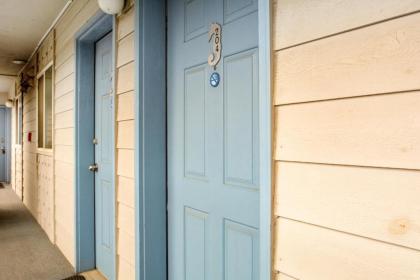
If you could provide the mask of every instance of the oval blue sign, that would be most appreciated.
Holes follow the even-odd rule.
[[[217,87],[219,85],[220,81],[220,77],[219,73],[215,72],[213,72],[210,77],[210,85],[213,87]]]

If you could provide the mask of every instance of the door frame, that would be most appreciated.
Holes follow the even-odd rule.
[[[5,142],[4,144],[6,149],[5,160],[5,170],[4,168],[5,176],[5,183],[10,183],[11,173],[11,109],[4,105],[0,105],[0,109],[4,109],[5,115],[5,120],[4,118],[5,126]]]
[[[76,219],[75,230],[76,241],[75,256],[75,260],[76,272],[80,272],[95,269],[96,265],[95,253],[95,178],[94,173],[88,170],[88,166],[94,163],[95,159],[95,148],[92,142],[95,134],[95,42],[111,31],[112,33],[112,51],[113,55],[112,60],[113,78],[115,75],[115,65],[116,61],[115,57],[116,49],[115,45],[116,37],[115,31],[116,21],[115,17],[99,11],[77,32],[75,41],[76,53],[76,80],[75,103],[75,173],[76,177],[75,184],[75,215]],[[115,203],[116,193],[115,188],[112,197],[111,214],[112,220],[111,237],[114,241],[113,254],[114,258],[112,270],[113,279],[116,279],[116,240],[115,211],[116,207]],[[115,106],[114,104],[111,118],[113,122],[111,126],[111,146],[115,148]],[[114,172],[112,183],[116,187],[115,164],[115,151],[112,159]],[[112,103],[115,104],[115,78],[114,78],[112,88],[114,94]]]
[[[6,179],[7,183],[11,183],[11,168],[12,160],[11,162],[12,136],[12,115],[11,117],[12,112],[11,108],[6,107],[6,141],[7,139],[6,146],[7,149],[6,154]]]
[[[166,185],[166,66],[166,0],[138,0],[135,5],[136,14],[135,21],[136,100],[135,104],[136,119],[135,174],[136,180],[135,184],[136,248],[136,279],[151,279],[162,280],[167,279],[167,227],[166,204],[167,200]],[[260,161],[260,178],[261,182],[260,193],[260,279],[271,279],[271,260],[272,220],[271,212],[272,184],[272,112],[271,89],[271,0],[259,0],[258,6],[259,38],[259,63]]]
[[[144,279],[162,280],[167,279],[167,247],[166,184],[166,0],[135,0],[135,7],[135,232],[136,258],[135,262],[136,280]]]

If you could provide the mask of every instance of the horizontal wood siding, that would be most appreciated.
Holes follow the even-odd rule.
[[[23,201],[36,220],[40,219],[39,212],[38,196],[37,169],[37,145],[38,141],[37,134],[37,99],[36,80],[33,81],[34,86],[29,88],[23,97],[23,136],[22,140],[23,174]],[[30,74],[36,73],[36,58],[34,57],[23,72]],[[31,139],[29,141],[29,135],[31,135]]]
[[[134,146],[135,124],[134,103],[134,6],[124,14],[118,17],[117,22],[117,71],[116,102],[117,106],[116,117],[116,145],[117,153],[116,157],[117,181],[117,270],[118,279],[123,280],[130,280],[135,279],[135,240],[134,183]]]
[[[37,110],[36,87],[31,88],[24,98],[23,134],[23,146],[14,145],[14,189],[24,200],[25,204],[49,236],[73,266],[75,266],[75,151],[75,67],[75,35],[82,26],[86,24],[99,9],[96,0],[75,0],[54,28],[55,38],[48,37],[46,42],[52,42],[55,47],[51,49],[49,45],[41,47],[37,54],[38,63],[42,68],[54,59],[53,141],[53,148],[51,152],[37,150]],[[134,154],[135,115],[134,108],[134,2],[129,0],[125,12],[117,17],[116,44],[116,123],[116,173],[117,177],[116,194],[116,213],[117,271],[118,279],[126,280],[135,279],[135,251]],[[28,140],[28,133],[32,133],[32,140]]]
[[[55,27],[56,37],[55,69],[54,130],[54,165],[55,203],[56,244],[71,263],[75,266],[75,194],[74,184],[75,168],[75,161],[74,156],[75,152],[74,133],[75,122],[74,117],[75,83],[75,34],[99,9],[97,1],[93,0],[75,0]]]
[[[14,188],[17,195],[20,199],[23,199],[23,169],[22,154],[22,150],[21,145],[16,145],[14,150],[15,154],[15,173],[14,171],[15,177],[15,186]]]
[[[368,279],[420,279],[420,167],[420,85],[419,81],[420,67],[419,43],[420,3],[416,1],[365,1],[347,0],[343,1],[275,0],[273,4],[273,138],[274,183],[273,226],[273,279],[363,280]]]
[[[279,270],[284,271],[298,279],[349,280],[362,279],[391,279],[418,280],[420,273],[420,251],[412,250],[344,233],[326,229],[318,226],[299,222],[283,218],[279,218],[276,225],[278,240],[275,265]]]
[[[52,151],[48,152],[37,150],[37,111],[36,84],[24,95],[23,124],[23,146],[14,145],[13,162],[13,188],[20,197],[24,196],[24,202],[51,239],[63,253],[73,266],[75,266],[75,153],[75,69],[76,60],[75,49],[75,35],[99,10],[96,0],[75,0],[56,25],[53,33],[45,41],[36,54],[39,68],[43,68],[54,58],[53,134],[54,139]],[[134,132],[135,128],[134,93],[134,1],[128,1],[124,13],[117,17],[116,44],[116,148],[116,172],[117,176],[116,195],[117,200],[116,229],[118,279],[128,280],[135,278],[135,264],[134,161]],[[37,72],[34,61],[27,68],[32,71]],[[32,140],[28,140],[28,133],[32,133]]]
[[[54,193],[53,162],[53,158],[52,154],[50,155],[38,154],[37,163],[38,192],[38,196],[37,200],[38,204],[38,222],[44,230],[52,242],[55,242],[54,225]]]
[[[339,0],[318,1],[316,2],[305,0],[273,0],[274,19],[273,28],[273,46],[275,50],[289,47],[354,29],[406,14],[415,12],[420,10],[420,2],[413,0],[402,0],[398,1],[390,0],[372,0],[368,1],[350,0],[343,1]]]
[[[419,89],[420,61],[417,51],[420,47],[420,31],[417,27],[420,23],[418,13],[370,26],[357,30],[274,53],[275,69],[274,100],[275,104],[283,104],[368,95]]]

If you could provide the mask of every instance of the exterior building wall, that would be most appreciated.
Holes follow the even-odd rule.
[[[75,123],[74,113],[75,89],[75,35],[83,25],[87,23],[92,16],[100,10],[95,0],[77,0],[74,1],[55,27],[56,38],[55,43],[55,96],[54,101],[55,105],[54,116],[54,160],[55,170],[54,174],[55,196],[55,236],[56,244],[71,263],[75,266],[75,157],[75,145],[74,141]]]
[[[14,144],[13,147],[13,151],[14,157],[12,157],[13,168],[12,169],[12,182],[12,186],[18,197],[21,199],[23,198],[23,184],[22,180],[23,176],[22,170],[23,172],[22,163],[22,152],[21,145]]]
[[[133,3],[131,3],[124,14],[118,17],[117,22],[118,26],[117,31],[117,40],[116,44],[117,48],[116,71],[117,82],[116,91],[116,135],[117,139],[116,144],[116,149],[117,199],[117,217],[116,221],[117,225],[117,261],[118,279],[130,280],[135,278],[135,223],[134,200],[135,196],[134,185],[134,156],[135,124],[134,103],[135,105],[134,88],[134,10]]]
[[[353,0],[313,1],[275,0],[273,4],[273,121],[274,149],[273,270],[274,279],[420,279],[420,243],[419,221],[420,173],[420,114],[418,109],[420,105],[420,57],[417,51],[420,47],[420,14],[412,12],[419,11],[420,3],[413,1],[359,1]]]
[[[52,61],[52,54],[53,50],[51,49],[49,58],[47,58],[41,63],[39,63],[36,55],[23,70],[26,75],[31,76],[31,85],[27,91],[23,95],[23,126],[22,145],[16,144],[16,105],[13,109],[12,126],[13,143],[12,178],[13,188],[17,194],[41,226],[46,232],[52,242],[54,242],[54,206],[53,202],[54,192],[52,180],[53,168],[52,156],[53,150],[42,150],[38,148],[37,107],[37,81],[36,76],[40,70]],[[41,47],[41,50],[47,46],[53,49],[53,33],[51,33]]]
[[[22,141],[23,181],[22,179],[23,187],[23,201],[25,205],[36,219],[38,220],[39,217],[38,212],[38,198],[37,175],[37,122],[37,107],[36,86],[33,79],[32,81],[32,85],[24,95],[23,100],[23,134]],[[25,69],[24,72],[29,76],[35,76],[37,72],[36,65],[36,59],[32,59]],[[31,139],[29,139],[29,135],[31,135]]]
[[[53,29],[54,38],[48,36],[37,52],[38,58],[38,66],[35,59],[22,71],[36,76],[36,72],[46,66],[52,59],[54,63],[53,132],[53,148],[49,152],[37,149],[37,114],[36,77],[33,85],[24,96],[23,123],[23,146],[13,144],[13,188],[20,197],[23,188],[23,201],[44,230],[71,263],[75,266],[75,145],[74,141],[75,125],[74,113],[75,87],[75,35],[99,10],[96,0],[75,0],[60,19]],[[116,83],[116,174],[117,178],[116,193],[116,239],[118,279],[130,280],[135,278],[134,206],[134,44],[134,1],[128,1],[123,13],[117,17],[116,34],[116,67],[115,71]],[[13,135],[16,134],[15,114],[13,114]],[[32,133],[32,140],[28,140],[28,133]]]

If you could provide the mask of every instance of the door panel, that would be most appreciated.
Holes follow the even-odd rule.
[[[205,64],[191,69],[187,69],[185,72],[185,114],[184,118],[185,136],[185,153],[184,158],[185,172],[185,176],[190,177],[198,177],[203,179],[206,177],[205,166],[205,132],[206,128],[205,107],[205,92],[206,94],[205,80],[208,75]]]
[[[114,227],[114,215],[113,211],[114,207],[113,194],[114,190],[113,177],[113,153],[112,140],[114,136],[112,132],[113,122],[112,118],[113,114],[112,67],[112,34],[110,33],[96,43],[95,66],[95,136],[97,143],[95,146],[95,161],[98,166],[98,170],[95,176],[95,211],[96,245],[96,267],[109,279],[113,279],[114,255],[114,239],[113,235]]]
[[[168,2],[168,232],[169,280],[189,279],[194,280],[242,279],[258,280],[259,242],[259,164],[258,41],[257,0],[174,0]],[[211,23],[218,22],[222,27],[222,57],[215,70],[207,64],[207,59],[212,50],[208,35]],[[221,76],[219,87],[212,87],[209,82],[210,75],[215,71]]]
[[[258,72],[257,49],[240,53],[225,58],[224,65],[224,74],[225,78],[224,89],[224,146],[225,150],[224,159],[225,164],[224,167],[225,183],[231,185],[236,185],[246,187],[257,188],[258,180],[258,150],[259,146],[258,137]]]

